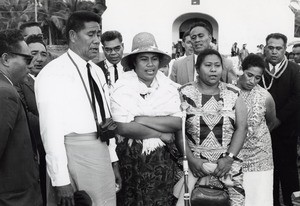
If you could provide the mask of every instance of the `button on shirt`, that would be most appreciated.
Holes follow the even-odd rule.
[[[40,116],[40,127],[42,138],[46,153],[47,169],[51,178],[53,186],[61,186],[70,184],[69,173],[68,173],[66,152],[64,144],[64,137],[69,134],[84,134],[96,132],[96,126],[91,106],[82,82],[75,66],[65,52],[64,54],[47,64],[39,74],[36,79],[35,84],[35,91],[37,104]],[[103,98],[109,101],[109,95],[104,75],[100,68],[89,60],[92,75],[99,87]],[[80,71],[86,85],[89,88],[86,64],[88,63],[69,49],[68,52],[77,65]],[[107,118],[109,114],[108,108],[109,102],[104,102],[104,104]],[[101,122],[101,116],[98,108],[97,110],[99,121]],[[114,158],[117,158],[114,150],[109,153],[114,154]],[[88,88],[89,96],[91,91]]]

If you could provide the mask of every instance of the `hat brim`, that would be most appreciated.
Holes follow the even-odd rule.
[[[121,64],[125,70],[126,71],[131,70],[134,68],[130,68],[129,62],[133,57],[134,56],[141,53],[155,53],[160,54],[161,57],[160,60],[159,68],[166,66],[171,60],[171,57],[169,55],[162,51],[158,49],[154,48],[149,48],[147,49],[142,49],[136,50],[123,57],[121,61]]]

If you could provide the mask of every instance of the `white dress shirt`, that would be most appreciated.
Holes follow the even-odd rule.
[[[113,85],[115,82],[115,70],[113,64],[112,64],[107,60],[105,60],[105,63],[107,67],[110,74],[110,78]],[[120,62],[117,64],[118,78],[119,78],[123,75],[124,71],[123,72],[123,68]]]
[[[47,170],[52,182],[52,186],[61,186],[70,184],[70,181],[67,164],[67,159],[64,141],[65,136],[69,134],[84,134],[96,132],[96,125],[91,106],[82,82],[75,66],[67,54],[67,52],[47,64],[39,74],[36,79],[35,84],[35,91],[37,106],[39,111],[40,127],[42,139],[46,152]],[[104,101],[106,117],[111,116],[108,110],[109,100],[109,95],[105,77],[101,69],[91,61],[88,62],[91,66],[91,72],[94,79],[98,85]],[[87,71],[87,62],[80,57],[69,49],[68,52],[77,65],[83,78],[89,94],[90,94]],[[96,108],[98,117],[100,122],[102,121],[99,109]],[[116,157],[114,149],[111,153]]]

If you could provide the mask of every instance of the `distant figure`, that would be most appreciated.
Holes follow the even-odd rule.
[[[295,64],[296,62],[299,66],[300,62],[300,44],[295,44],[292,49],[292,53],[294,54],[294,58]]]
[[[41,37],[42,38],[43,38],[43,34],[39,23],[37,22],[26,22],[21,25],[19,29],[22,31],[22,34],[25,40],[29,37],[27,36],[33,35],[37,35]]]
[[[30,54],[30,50],[24,40],[23,36],[19,30],[6,30],[0,32],[0,55],[1,59],[0,64],[0,161],[0,205],[7,206],[42,206],[42,199],[39,182],[38,161],[36,146],[33,138],[31,141],[31,134],[28,126],[28,122],[25,110],[17,90],[14,86],[24,81],[29,72],[28,68],[31,63],[33,58]]]
[[[247,44],[243,44],[241,51],[240,49],[239,56],[240,62],[244,62],[243,61],[249,54],[249,52],[247,48],[246,49]]]
[[[280,206],[280,189],[282,192],[283,201],[285,205],[292,206],[291,197],[292,193],[299,190],[299,184],[297,164],[297,136],[297,132],[299,132],[299,116],[300,94],[300,67],[293,62],[287,60],[285,54],[287,46],[287,37],[280,33],[271,33],[266,37],[265,58],[267,64],[267,68],[259,84],[269,91],[275,101],[276,107],[276,122],[275,129],[271,132],[274,166],[274,206]]]
[[[231,55],[232,57],[240,55],[239,54],[239,49],[237,45],[238,45],[237,42],[235,42],[232,47],[231,50]]]

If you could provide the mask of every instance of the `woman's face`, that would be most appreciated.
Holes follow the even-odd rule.
[[[136,55],[135,62],[134,61],[135,71],[139,79],[143,82],[148,86],[150,86],[153,80],[157,73],[159,65],[159,55],[155,53],[150,53],[145,52],[147,53],[141,53]]]
[[[222,71],[222,65],[221,60],[217,55],[213,54],[210,55],[207,55],[204,59],[198,71],[197,71],[199,75],[199,81],[200,81],[209,86],[217,85],[221,77]]]
[[[249,67],[246,71],[245,69],[243,75],[239,78],[239,82],[241,86],[242,89],[247,90],[252,90],[254,86],[256,86],[258,84],[262,77],[263,71],[263,69],[259,67],[253,66],[255,67]]]

